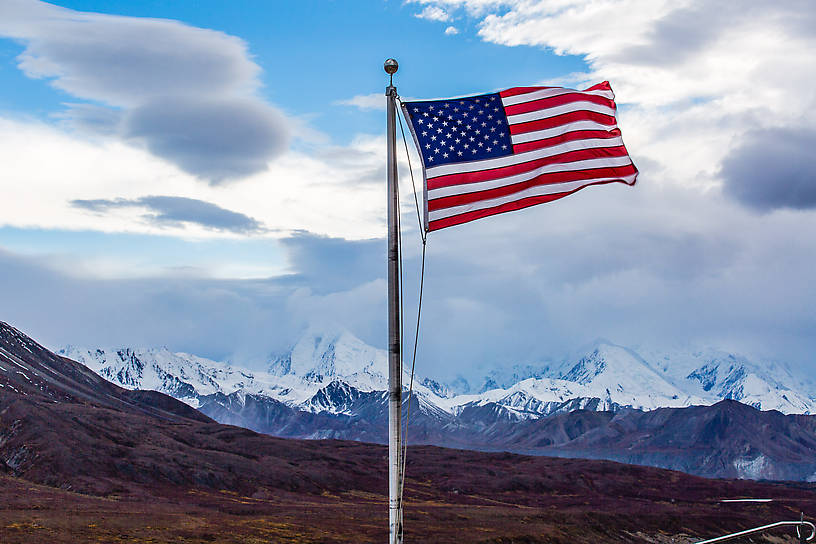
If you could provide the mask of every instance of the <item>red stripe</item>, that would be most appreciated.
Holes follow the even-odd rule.
[[[474,211],[429,222],[428,230],[433,231],[467,222],[485,217],[526,208],[534,205],[553,201],[570,195],[584,188],[594,185],[600,185],[619,182],[626,183],[622,180],[612,180],[587,184],[569,192],[530,197],[491,208]]]
[[[627,156],[624,146],[618,146],[602,148],[581,149],[547,157],[536,159],[519,164],[486,170],[453,174],[427,179],[427,186],[428,190],[444,187],[493,180],[531,171],[539,167],[551,164],[566,163],[589,159]]]
[[[432,211],[469,204],[476,202],[498,198],[520,192],[536,186],[549,185],[559,183],[606,178],[621,178],[638,172],[632,164],[626,166],[598,168],[576,171],[542,174],[530,180],[518,183],[470,193],[428,199],[428,210]]]
[[[569,132],[549,138],[514,144],[513,149],[514,153],[519,153],[557,145],[570,141],[593,138],[594,139],[612,138],[622,136],[619,129],[611,130],[581,130]]]
[[[546,89],[559,88],[557,87],[542,87],[516,87],[505,90],[499,93],[502,98],[504,98],[519,95]]]
[[[504,98],[546,89],[561,88],[559,87],[537,86],[531,87],[515,87],[499,92],[500,96]],[[608,81],[604,81],[604,82],[594,85],[580,92],[585,92],[599,90],[606,90],[611,91],[611,87]]]
[[[508,105],[504,107],[506,115],[516,115],[530,112],[577,102],[589,102],[609,107],[614,110],[616,106],[614,101],[602,96],[600,96],[577,92],[573,93],[563,94],[513,105]]]
[[[602,82],[594,85],[584,90],[584,92],[599,90],[603,90],[612,91],[611,86],[609,82],[608,81],[604,81]]]
[[[512,135],[557,127],[566,124],[578,121],[593,121],[597,123],[614,127],[616,123],[615,117],[600,113],[589,111],[582,110],[570,112],[547,118],[522,123],[510,124],[509,128]]]

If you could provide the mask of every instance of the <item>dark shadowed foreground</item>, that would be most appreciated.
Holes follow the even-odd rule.
[[[384,542],[387,537],[386,449],[382,446],[340,441],[308,441],[274,438],[240,428],[217,424],[183,404],[158,393],[129,392],[112,385],[72,361],[54,355],[14,329],[0,323],[0,543],[52,543],[119,542],[139,543]],[[710,480],[665,470],[599,461],[560,459],[423,447],[409,449],[406,491],[406,542],[584,543],[667,542],[680,535],[708,536],[778,520],[798,518],[799,512],[816,513],[816,489],[813,485]],[[746,497],[774,498],[772,503],[722,504],[719,499]]]

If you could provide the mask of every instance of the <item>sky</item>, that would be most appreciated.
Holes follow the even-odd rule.
[[[520,85],[559,85],[580,88],[608,79],[617,95],[619,126],[640,176],[634,189],[618,184],[588,189],[563,200],[430,233],[417,371],[441,379],[497,367],[558,359],[600,338],[628,346],[693,349],[706,346],[785,362],[805,374],[816,369],[816,74],[816,10],[810,1],[517,0],[203,1],[0,0],[0,317],[50,346],[157,346],[262,368],[269,355],[286,348],[307,327],[343,327],[378,348],[386,345],[384,59],[395,56],[401,65],[394,82],[403,98],[441,98],[485,93]],[[404,236],[406,330],[412,330],[418,284],[420,244],[407,161],[399,156]]]

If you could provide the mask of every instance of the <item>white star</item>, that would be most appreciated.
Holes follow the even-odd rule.
[[[491,152],[492,150],[492,148],[491,147],[487,147],[486,150],[487,152]]]
[[[448,153],[446,152],[447,153],[443,153],[443,158],[447,158],[448,157]]]
[[[502,149],[505,150],[507,149],[507,145],[502,145]]]
[[[429,162],[434,160],[434,157],[433,156],[429,156],[428,158]]]
[[[462,156],[463,154],[462,150],[461,152],[460,150],[457,154],[459,155],[457,156]]]

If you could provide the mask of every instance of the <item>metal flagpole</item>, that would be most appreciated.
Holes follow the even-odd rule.
[[[387,210],[388,232],[388,313],[389,423],[389,544],[400,544],[402,540],[402,507],[400,495],[401,465],[401,416],[402,392],[399,281],[399,247],[398,216],[399,212],[396,152],[396,103],[397,91],[393,84],[393,75],[399,69],[396,59],[387,59],[384,64],[384,69],[389,75],[389,85],[386,89],[387,103],[387,183],[388,205]]]

